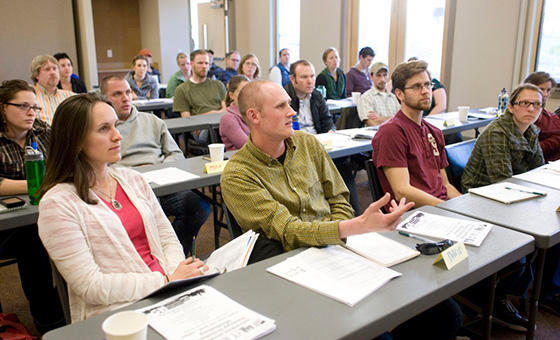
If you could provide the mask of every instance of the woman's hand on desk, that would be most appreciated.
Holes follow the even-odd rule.
[[[204,262],[199,259],[195,259],[194,263],[192,257],[190,257],[185,260],[181,261],[178,266],[174,273],[168,276],[170,282],[171,281],[193,277],[202,275],[204,272],[209,270],[208,266],[204,265]]]

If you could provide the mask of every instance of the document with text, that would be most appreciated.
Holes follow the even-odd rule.
[[[310,248],[267,269],[271,273],[346,304],[350,306],[354,305],[394,278],[403,275],[364,258],[338,245],[321,248]]]
[[[147,315],[149,325],[166,339],[180,340],[214,339],[235,340],[247,340],[260,338],[276,329],[275,321],[246,308],[210,286],[202,285],[185,292],[181,293],[158,303],[138,310]]]
[[[399,263],[406,261],[419,255],[420,252],[407,246],[386,237],[378,233],[365,233],[367,234],[356,235],[348,237],[344,247],[368,259],[386,267],[390,267]]]
[[[448,239],[457,242],[462,242],[466,244],[479,247],[492,228],[492,224],[476,221],[452,218],[437,215],[419,211],[410,216],[398,225],[397,230],[407,233],[435,239]]]
[[[141,173],[147,181],[155,183],[159,185],[163,185],[177,183],[187,181],[193,179],[201,177],[174,167],[170,167]]]

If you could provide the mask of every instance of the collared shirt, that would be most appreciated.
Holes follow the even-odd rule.
[[[380,117],[391,117],[400,109],[400,105],[396,97],[393,93],[380,91],[374,86],[360,97],[358,105],[358,115],[362,121],[369,119],[368,117],[369,111],[375,111]]]
[[[42,111],[36,116],[50,125],[54,116],[56,110],[58,106],[62,101],[71,96],[75,95],[75,93],[70,91],[63,90],[56,88],[53,94],[51,95],[48,94],[45,88],[38,84],[34,85],[39,106],[42,107]]]
[[[299,110],[297,113],[300,120],[300,130],[308,132],[315,135],[317,132],[315,128],[312,114],[311,109],[311,93],[304,98],[305,99],[300,99],[300,103]]]
[[[267,238],[281,242],[286,251],[301,247],[334,244],[342,244],[338,229],[338,221],[351,219],[354,211],[348,202],[349,193],[332,160],[315,137],[297,130],[293,136],[285,140],[286,152],[284,164],[262,152],[255,146],[250,138],[245,146],[232,156],[223,172],[220,183],[224,200],[237,221],[243,230],[261,230]]]
[[[16,142],[6,136],[5,132],[0,131],[0,182],[5,179],[20,180],[26,180],[25,167],[25,161],[24,157],[25,153],[25,148],[23,148]],[[42,152],[45,160],[47,159],[47,155],[49,143],[50,127],[44,122],[38,119],[36,119],[31,130],[29,130],[26,137],[25,146],[31,146],[32,142],[37,142],[38,150]]]
[[[476,142],[471,155],[462,175],[462,186],[464,191],[481,186],[492,184],[538,167],[544,164],[543,153],[538,142],[539,129],[531,123],[523,135],[516,125],[510,112],[506,110],[504,114],[495,120],[481,133]]]

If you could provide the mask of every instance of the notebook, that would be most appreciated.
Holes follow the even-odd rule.
[[[368,234],[356,235],[348,237],[344,247],[364,257],[385,267],[390,267],[418,256],[420,252],[407,246],[386,237],[378,233],[366,233]]]
[[[546,193],[541,191],[535,190],[531,188],[507,182],[502,182],[482,187],[469,189],[469,193],[477,195],[497,201],[506,204],[510,204],[535,198],[546,196]]]

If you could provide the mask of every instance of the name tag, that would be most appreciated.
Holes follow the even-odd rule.
[[[206,163],[205,165],[205,169],[204,171],[209,174],[222,172],[224,168],[228,161],[229,160],[225,160],[225,161],[216,162]]]
[[[463,242],[460,242],[455,244],[451,247],[447,249],[440,253],[436,259],[433,264],[435,265],[443,260],[443,262],[447,270],[449,270],[459,263],[468,258],[467,251]]]
[[[456,125],[455,120],[454,118],[449,118],[444,121],[444,126],[449,127],[454,126]]]

